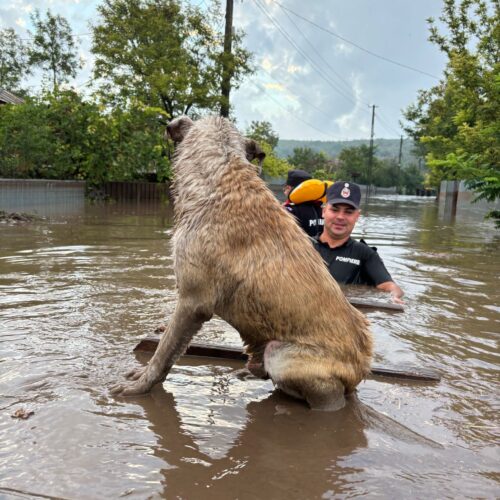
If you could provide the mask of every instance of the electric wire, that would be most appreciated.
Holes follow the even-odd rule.
[[[267,71],[263,68],[261,68],[261,70],[290,93],[293,97],[299,101],[304,103],[313,108],[320,113],[326,117],[330,119],[332,118],[331,114],[329,114],[306,99],[298,96],[291,91],[289,87],[284,84],[274,77],[271,73]]]
[[[304,39],[311,48],[314,53],[330,70],[345,86],[347,88],[347,92],[350,93],[352,92],[352,84],[345,80],[343,76],[337,72],[329,62],[321,55],[299,27],[293,20],[289,13],[286,10],[282,9],[284,13],[292,24]],[[368,103],[362,103],[368,105]]]
[[[397,131],[394,127],[389,124],[389,120],[387,119],[386,119],[385,115],[380,112],[380,109],[376,114],[376,118],[383,127],[384,128],[389,132],[393,133],[400,137],[401,133],[401,130]]]
[[[387,132],[392,135],[397,135],[399,136],[401,134],[398,134],[386,123],[378,116],[376,114],[375,119],[375,121]]]
[[[333,134],[329,134],[311,124],[304,120],[298,117],[283,105],[263,88],[263,87],[255,82],[251,82],[259,91],[263,93],[280,107],[286,111],[289,114],[296,120],[301,122],[328,138],[332,139]]]
[[[263,9],[258,0],[254,0],[254,1],[263,13],[269,18],[282,34],[303,57],[314,63],[310,58],[306,55],[290,40],[289,35],[277,21],[273,20],[272,16]],[[278,83],[282,85],[294,97],[300,101],[304,102],[326,116],[331,117],[311,103],[302,98],[299,98],[284,85],[273,77],[270,73],[265,72]],[[383,129],[390,134],[401,135],[397,132],[383,120],[378,118],[376,114],[377,120]],[[311,43],[300,30],[294,22],[290,19],[289,15],[285,13],[292,23],[301,34],[309,45],[310,45],[318,56],[333,70],[327,61],[320,56],[314,48]],[[368,107],[372,107],[368,104],[360,100],[360,102]],[[355,104],[357,104],[350,98],[348,99]],[[344,97],[348,97],[345,94],[341,93]],[[346,84],[345,80],[342,79]]]
[[[352,97],[347,94],[334,83],[331,80],[328,76],[325,76],[324,71],[299,47],[297,45],[290,36],[273,17],[267,11],[261,4],[259,0],[254,0],[254,2],[261,11],[274,25],[283,36],[295,49],[298,52],[307,60],[311,63],[317,74],[331,87],[338,93],[346,99],[355,105],[357,104],[357,101]]]
[[[438,80],[440,78],[427,72],[419,69],[394,60],[385,56],[378,54],[363,47],[356,43],[351,41],[332,31],[314,22],[286,7],[282,4],[276,0],[270,0],[276,4],[284,10],[323,31],[367,53],[372,56],[390,63],[401,67],[433,78]]]

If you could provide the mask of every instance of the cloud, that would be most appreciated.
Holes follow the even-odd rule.
[[[273,65],[271,61],[268,57],[264,57],[261,65],[264,70],[269,71],[273,69]]]
[[[433,0],[420,0],[416,2],[389,0],[378,2],[376,9],[361,9],[358,2],[334,2],[330,0],[316,0],[306,5],[302,0],[288,0],[282,4],[301,17],[284,10],[273,0],[254,0],[234,3],[234,26],[247,32],[243,44],[254,54],[259,68],[240,88],[231,93],[234,114],[239,124],[249,123],[253,120],[269,120],[282,138],[313,139],[368,138],[371,118],[369,104],[376,104],[388,128],[378,124],[375,133],[377,137],[397,137],[402,110],[415,100],[418,89],[429,88],[435,81],[378,59],[315,26],[311,22],[327,29],[372,51],[439,75],[444,65],[444,57],[427,41],[428,31],[425,18],[439,16],[442,4]],[[89,32],[88,23],[97,21],[96,7],[102,0],[4,0],[0,5],[0,28],[12,27],[25,39],[31,24],[30,13],[37,7],[43,12],[50,6],[51,12],[67,17],[75,34]],[[90,52],[91,38],[79,37],[79,55],[85,59],[84,68],[72,84],[80,86],[90,79],[94,58]],[[33,87],[40,88],[40,76],[32,80]],[[188,0],[195,5],[201,4],[199,0]]]
[[[22,28],[26,28],[26,21],[22,18],[18,18],[15,22],[16,25]]]
[[[356,47],[350,41],[371,51],[439,75],[442,71],[444,59],[437,49],[427,42],[428,30],[426,18],[439,16],[441,4],[432,0],[422,0],[412,3],[389,0],[378,4],[377,9],[360,9],[357,2],[342,2],[342,8],[335,8],[332,0],[317,0],[306,5],[300,0],[286,0],[286,11],[273,1],[255,0],[246,4],[244,9],[235,5],[235,24],[239,25],[242,18],[247,29],[246,46],[266,61],[265,68],[251,78],[261,84],[269,81],[269,77],[283,85],[291,104],[293,98],[295,119],[284,109],[271,105],[267,96],[253,93],[251,106],[244,105],[246,86],[234,93],[233,99],[235,112],[239,119],[247,120],[246,112],[254,112],[252,119],[270,120],[282,138],[308,138],[324,139],[325,135],[333,139],[369,137],[371,119],[370,104],[376,104],[385,124],[377,123],[375,133],[376,137],[397,137],[401,132],[399,125],[402,110],[415,100],[418,89],[431,87],[435,81],[377,58]],[[318,28],[318,25],[339,35],[343,40]]]
[[[285,91],[285,87],[281,84],[277,83],[265,83],[264,86],[267,89],[272,89],[277,90],[283,92]]]
[[[363,103],[362,86],[359,77],[352,77],[353,90],[356,98],[356,104],[350,111],[340,115],[334,121],[340,131],[348,131],[347,135],[341,134],[343,139],[350,139],[354,137],[349,137],[349,132],[355,128],[359,131],[361,137],[366,137],[370,131],[370,127],[367,120],[367,108]]]
[[[290,64],[287,68],[287,72],[291,74],[299,73],[303,73],[304,72],[304,68],[301,66]]]

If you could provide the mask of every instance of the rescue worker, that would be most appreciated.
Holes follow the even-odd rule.
[[[293,203],[287,198],[293,189],[303,182],[312,178],[308,172],[298,169],[288,171],[287,180],[285,185],[283,191],[287,199],[283,205],[285,209],[289,211],[296,219],[299,224],[309,236],[313,237],[319,235],[323,230],[322,202],[318,201],[308,201],[301,203]]]
[[[403,291],[394,281],[374,247],[369,247],[363,240],[357,241],[350,237],[360,214],[361,191],[359,186],[353,183],[342,181],[337,181],[326,191],[327,201],[323,209],[324,227],[323,232],[313,239],[313,243],[325,262],[331,274],[337,282],[345,284],[359,284],[373,286],[380,290],[391,293],[393,302],[402,303]]]

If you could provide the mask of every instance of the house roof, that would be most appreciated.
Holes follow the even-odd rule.
[[[0,103],[16,104],[20,104],[24,102],[24,100],[11,93],[4,89],[0,88]]]

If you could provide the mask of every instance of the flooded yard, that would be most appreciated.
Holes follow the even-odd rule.
[[[146,396],[125,399],[109,396],[109,390],[132,366],[147,362],[148,354],[134,355],[133,347],[171,315],[176,298],[170,246],[172,215],[169,207],[132,205],[87,206],[78,214],[53,216],[25,224],[0,224],[0,498],[70,498],[74,499],[127,498],[245,499],[342,498],[370,495],[390,498],[492,498],[500,496],[498,431],[500,306],[498,280],[500,273],[500,232],[474,214],[446,222],[431,198],[391,197],[372,199],[354,233],[378,249],[394,279],[406,290],[406,312],[367,311],[375,337],[375,363],[386,366],[412,365],[436,369],[443,377],[439,384],[372,378],[359,385],[357,397],[338,413],[312,412],[300,403],[274,392],[269,381],[242,380],[233,373],[242,366],[238,362],[184,358],[174,367],[166,381]],[[195,340],[216,344],[239,345],[238,333],[219,318],[205,325]],[[13,418],[18,410],[34,412],[28,419]]]

